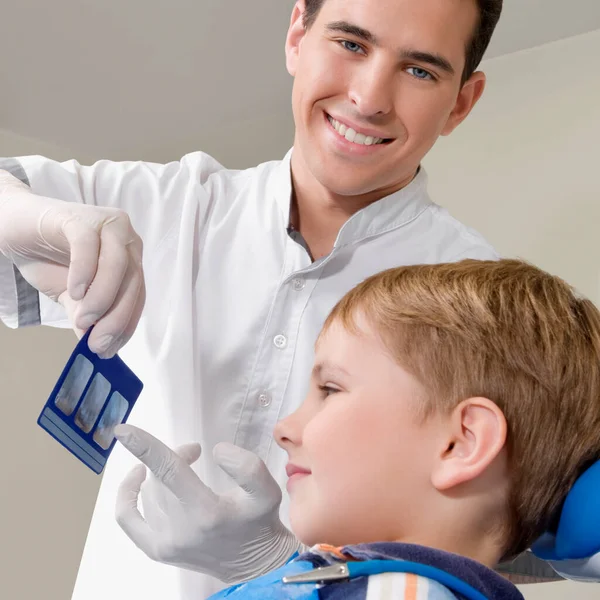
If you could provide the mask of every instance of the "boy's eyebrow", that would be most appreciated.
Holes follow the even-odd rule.
[[[425,63],[438,68],[450,75],[454,75],[455,71],[449,60],[438,54],[412,49],[401,50],[400,56],[402,60],[411,60],[416,62]],[[331,32],[339,32],[347,34],[363,40],[375,46],[378,46],[378,39],[373,33],[357,25],[342,20],[329,23],[325,28]]]
[[[323,361],[325,362],[319,362],[314,365],[312,372],[313,377],[317,377],[321,376],[323,372],[331,374],[338,374],[346,376],[349,376],[349,374],[345,369],[338,365],[329,362]]]

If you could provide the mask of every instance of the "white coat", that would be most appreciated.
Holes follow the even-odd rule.
[[[305,248],[288,230],[291,194],[290,153],[284,159],[241,171],[227,170],[205,153],[193,153],[165,166],[140,162],[115,163],[103,161],[86,168],[73,161],[60,163],[40,157],[25,157],[0,164],[29,184],[34,193],[64,200],[122,208],[129,214],[134,227],[144,242],[144,268],[147,290],[147,304],[135,335],[119,354],[146,385],[129,421],[149,431],[171,447],[190,441],[199,441],[206,450],[195,468],[202,479],[218,491],[233,484],[209,461],[211,447],[219,441],[233,442],[260,455],[281,485],[285,482],[285,455],[272,440],[274,423],[297,408],[305,394],[312,365],[314,342],[329,311],[347,291],[373,273],[399,265],[456,261],[463,258],[494,259],[498,256],[486,241],[428,198],[426,172],[422,169],[407,187],[359,211],[342,227],[330,255],[313,263]],[[105,470],[73,597],[77,600],[201,600],[223,586],[205,576],[154,563],[128,540],[114,520],[115,490],[135,460],[117,444]],[[68,327],[62,309],[29,286],[0,254],[0,317],[9,326],[41,323]],[[287,502],[284,494],[281,519],[287,522]]]

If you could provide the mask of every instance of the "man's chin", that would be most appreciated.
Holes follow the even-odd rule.
[[[371,195],[376,190],[376,186],[365,185],[365,179],[356,181],[356,173],[346,175],[343,173],[338,172],[338,177],[334,179],[332,178],[325,178],[320,181],[321,185],[328,190],[329,193],[334,196],[353,198]]]

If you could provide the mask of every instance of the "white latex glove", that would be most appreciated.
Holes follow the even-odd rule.
[[[201,456],[199,443],[180,448],[183,457],[146,432],[130,425],[119,425],[115,430],[116,438],[152,471],[155,479],[147,488],[143,499],[144,517],[138,511],[138,498],[147,470],[140,464],[130,472],[119,488],[116,505],[116,519],[126,534],[147,556],[156,561],[208,574],[228,584],[246,581],[281,566],[302,546],[279,519],[279,508],[283,494],[263,462],[255,455],[232,444],[221,443],[214,447],[214,460],[239,486],[222,495],[217,495],[200,480],[189,464]],[[168,499],[155,488],[158,484],[170,492]]]
[[[103,357],[111,357],[129,340],[139,320],[145,301],[145,288],[142,270],[142,241],[133,229],[127,215],[120,210],[66,202],[37,195],[9,173],[0,170],[0,252],[17,266],[24,278],[40,292],[63,305],[76,332],[81,337],[90,326],[97,324],[89,338],[89,347]]]

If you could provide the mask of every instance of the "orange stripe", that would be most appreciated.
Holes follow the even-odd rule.
[[[339,558],[344,559],[348,558],[341,552],[341,547],[337,547],[327,544],[319,544],[318,549],[324,552],[327,552]]]
[[[418,583],[418,579],[416,575],[411,573],[406,573],[406,580],[404,600],[417,600]]]

